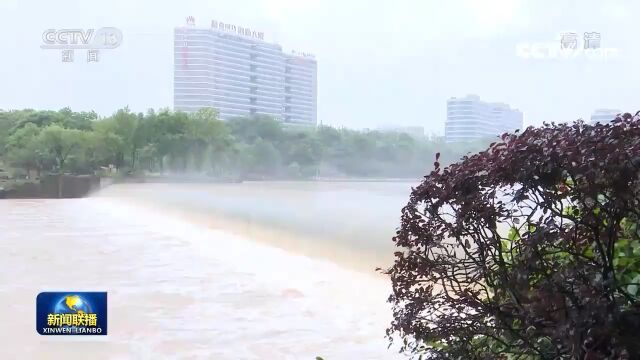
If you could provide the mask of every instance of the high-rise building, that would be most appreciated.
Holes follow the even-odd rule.
[[[308,54],[285,54],[280,45],[264,41],[264,35],[254,30],[213,20],[210,27],[205,28],[193,26],[193,18],[189,18],[190,24],[174,29],[174,110],[178,111],[193,112],[205,107],[211,107],[217,110],[221,119],[225,120],[235,117],[243,117],[255,115],[265,115],[286,123],[310,125],[316,125],[316,76],[317,66],[315,58]]]
[[[317,120],[317,63],[314,58],[304,54],[293,53],[285,55],[285,76],[284,93],[285,97],[284,112],[284,121],[288,123],[301,124],[316,124]]]
[[[523,125],[523,114],[519,110],[510,108],[509,105],[502,103],[490,103],[482,101],[477,95],[468,95],[461,98],[450,98],[447,102],[447,117],[445,125],[445,138],[447,142],[457,142],[470,141],[482,138],[496,136],[506,132],[512,132],[517,129],[522,129]]]
[[[590,120],[590,124],[601,123],[607,123],[615,119],[618,114],[622,113],[622,111],[615,109],[596,109],[592,114]]]

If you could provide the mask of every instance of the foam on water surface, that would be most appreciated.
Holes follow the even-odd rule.
[[[346,269],[329,261],[296,254],[168,215],[161,208],[151,209],[132,205],[114,198],[89,198],[74,200],[12,200],[0,202],[0,265],[0,308],[5,310],[0,327],[0,338],[6,346],[0,347],[0,358],[67,359],[90,357],[96,359],[148,359],[171,358],[212,359],[312,359],[318,354],[328,359],[392,359],[400,357],[387,347],[384,330],[390,320],[389,305],[384,302],[391,291],[387,280],[375,275]],[[101,290],[109,292],[109,334],[106,338],[52,337],[37,336],[35,329],[35,298],[38,292],[46,290]]]

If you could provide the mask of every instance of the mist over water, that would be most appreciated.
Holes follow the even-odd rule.
[[[327,359],[395,359],[403,357],[388,349],[384,331],[392,317],[386,299],[391,292],[389,281],[372,270],[390,259],[393,247],[390,239],[398,222],[401,206],[406,202],[411,184],[399,183],[250,183],[242,184],[137,184],[112,186],[91,198],[72,200],[11,200],[0,202],[0,251],[0,260],[6,270],[0,274],[0,308],[11,309],[0,328],[0,337],[8,341],[0,350],[0,358],[58,359],[84,353],[98,359],[146,359],[169,358],[209,359],[312,359],[319,354]],[[35,330],[35,296],[45,290],[92,290],[109,292],[109,335],[105,338],[38,337]]]
[[[296,253],[328,259],[345,266],[372,273],[377,266],[384,267],[391,263],[394,246],[391,240],[400,221],[401,208],[407,203],[412,184],[408,182],[250,182],[241,184],[129,184],[109,187],[95,196],[120,199],[132,204],[161,209],[184,220],[231,232]]]

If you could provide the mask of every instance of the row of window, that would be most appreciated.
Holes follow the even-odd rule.
[[[184,48],[184,47],[201,46],[212,48],[217,47],[223,47],[231,51],[240,52],[246,52],[250,51],[262,54],[266,56],[275,56],[284,57],[284,53],[279,49],[275,49],[255,44],[243,43],[239,43],[225,39],[214,38],[210,38],[199,36],[175,36],[173,43],[174,46]]]
[[[194,83],[207,83],[212,84],[216,83],[227,84],[242,86],[252,85],[258,87],[269,88],[280,91],[282,88],[282,82],[264,80],[259,78],[240,78],[221,75],[215,76],[214,75],[208,76],[198,76],[176,75],[174,77],[174,83],[185,83],[189,84]],[[207,85],[202,87],[208,87]]]
[[[174,72],[189,72],[198,71],[207,72],[215,74],[231,74],[242,77],[259,76],[276,80],[284,81],[286,75],[281,71],[276,71],[269,69],[257,67],[256,65],[245,66],[233,64],[226,64],[222,63],[213,65],[210,64],[194,63],[179,61],[174,64]]]
[[[284,71],[280,68],[262,64],[259,65],[247,63],[241,64],[234,62],[223,61],[214,59],[190,58],[176,58],[174,62],[174,70],[195,70],[226,71],[229,69],[240,71],[249,71],[253,73],[263,73],[269,75],[280,76],[284,76]]]
[[[203,49],[196,51],[190,51],[182,49],[174,52],[174,58],[176,63],[180,61],[184,62],[185,60],[191,63],[200,64],[208,64],[215,65],[217,61],[222,64],[226,63],[248,65],[258,65],[266,68],[270,67],[272,71],[284,72],[283,67],[281,62],[277,59],[271,59],[263,57],[250,56],[235,56],[218,51],[209,49]]]
[[[313,108],[314,106],[315,108],[315,103],[308,98],[302,97],[296,97],[288,95],[285,98],[285,103],[288,104],[295,105],[299,105]]]
[[[316,78],[315,74],[304,74],[288,72],[285,69],[285,76],[289,77],[293,79],[299,79],[306,82],[311,83],[315,82]]]
[[[285,79],[285,83],[290,84],[302,86],[312,86],[314,83],[314,81],[292,77],[286,76]]]
[[[283,94],[278,94],[246,91],[242,92],[228,89],[221,89],[217,91],[204,91],[201,89],[175,89],[174,99],[203,99],[220,98],[224,99],[228,98],[243,99],[249,99],[254,98],[258,101],[268,102],[281,104],[282,102],[286,106],[290,106],[308,109],[315,110],[315,104],[310,101],[296,97],[286,96],[283,102]]]
[[[295,108],[315,109],[315,104],[311,103],[312,102],[303,101],[299,99],[295,99],[297,100],[291,100],[289,101],[285,100],[285,105],[290,106],[297,107]]]
[[[218,87],[215,89],[208,89],[176,88],[174,92],[182,96],[201,95],[218,95],[240,97],[252,97],[276,99],[281,100],[284,95],[283,93],[260,91],[256,88],[250,89],[234,87]]]
[[[285,61],[286,65],[294,69],[302,71],[315,71],[317,68],[317,63],[315,60],[311,62],[299,61],[301,60],[296,59],[286,58],[286,55],[285,57]]]
[[[183,101],[187,102],[192,101],[220,101],[241,104],[256,104],[267,107],[280,108],[282,107],[282,103],[280,99],[252,97],[239,97],[219,95],[200,94],[198,95],[191,95],[174,94],[174,101]]]
[[[186,29],[192,31],[176,31],[174,34],[176,38],[182,38],[186,37],[212,41],[218,40],[236,44],[241,46],[246,45],[256,47],[260,47],[282,52],[281,46],[277,44],[262,41],[249,37],[235,36],[230,34],[211,31],[206,31],[191,29]]]
[[[182,44],[176,43],[174,47],[174,53],[193,53],[216,54],[224,55],[225,56],[236,59],[261,60],[266,59],[267,61],[272,60],[282,63],[282,56],[274,54],[266,54],[254,50],[236,51],[236,49],[220,46],[213,47],[202,44],[194,44],[184,43]]]
[[[191,96],[187,97],[183,97],[178,95],[174,95],[174,102],[182,104],[205,103],[220,103],[237,106],[241,106],[245,108],[250,105],[257,107],[264,108],[274,109],[279,111],[284,109],[282,103],[277,101],[273,102],[262,100],[260,101],[256,98],[243,98],[223,97],[217,96],[211,97],[209,96],[200,98]]]
[[[251,80],[252,75],[256,79],[272,81],[276,83],[281,83],[285,82],[284,77],[271,75],[263,73],[258,73],[254,72],[228,69],[222,71],[208,70],[182,69],[174,70],[174,74],[178,76],[202,76],[215,78],[232,79],[242,80],[243,79]]]
[[[182,42],[198,42],[213,46],[221,44],[224,44],[237,49],[249,49],[259,51],[263,51],[267,53],[283,55],[282,49],[279,45],[253,41],[251,38],[242,38],[236,39],[232,37],[227,37],[212,33],[197,34],[189,33],[176,33],[174,37],[175,43],[178,44]]]
[[[191,82],[180,81],[174,84],[174,88],[177,90],[190,89],[195,89],[200,90],[191,92],[192,93],[213,93],[223,91],[228,91],[246,94],[262,94],[283,96],[285,90],[281,87],[274,88],[245,83],[241,84],[233,83],[218,80],[212,83],[203,84],[207,86],[201,86],[202,84]],[[191,84],[195,84],[197,86],[191,86]]]
[[[286,66],[291,67],[291,68],[303,71],[315,71],[317,68],[317,64],[315,61],[311,62],[302,62],[302,63],[296,60],[294,60],[285,57],[285,60]]]
[[[311,97],[315,95],[315,89],[307,86],[302,86],[292,83],[285,83],[285,92],[288,93],[296,93],[304,96],[308,96]]]
[[[293,114],[305,116],[310,116],[314,114],[316,112],[312,109],[306,109],[299,107],[285,107],[284,111],[285,111],[286,114]]]
[[[285,67],[286,71],[290,72],[291,73],[305,75],[313,75],[317,73],[317,69],[316,66],[310,67],[306,67],[294,66],[290,64],[287,63]]]
[[[261,82],[252,82],[233,80],[228,80],[199,77],[195,78],[191,77],[177,76],[174,79],[174,89],[189,88],[197,88],[216,91],[217,90],[240,88],[247,88],[251,86],[249,89],[254,88],[262,90],[266,93],[283,94],[283,88],[277,84]],[[212,86],[218,86],[214,89]],[[209,80],[207,81],[201,81],[203,80]]]
[[[274,61],[282,65],[284,61],[282,54],[267,54],[251,49],[236,49],[223,46],[212,46],[205,44],[181,44],[177,43],[174,47],[174,53],[193,53],[216,54],[223,55],[235,59],[261,60]]]
[[[176,49],[198,50],[198,48],[211,49],[222,49],[234,53],[246,56],[247,52],[252,52],[270,57],[275,57],[285,59],[286,64],[295,69],[299,69],[303,72],[314,72],[317,65],[316,60],[306,59],[300,59],[283,53],[281,47],[278,45],[263,43],[257,43],[243,39],[245,41],[238,41],[226,37],[222,37],[211,34],[202,34],[195,36],[187,36],[177,33],[175,38],[174,45]]]

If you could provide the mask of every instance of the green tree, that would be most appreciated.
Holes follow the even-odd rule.
[[[127,165],[135,166],[136,153],[137,149],[134,142],[134,137],[138,123],[138,117],[127,108],[120,109],[112,116],[98,122],[95,127],[97,132],[101,133],[101,139],[109,142],[108,149],[114,152],[113,164],[119,169]]]
[[[287,141],[287,157],[286,162],[290,172],[294,174],[296,170],[300,172],[298,175],[307,176],[311,176],[315,175],[322,159],[322,147],[318,138],[304,133],[299,133],[292,136],[291,141]]]
[[[0,111],[0,161],[19,167],[34,168],[34,159],[38,159],[38,170],[52,170],[60,165],[53,155],[38,149],[42,145],[16,148],[9,154],[7,144],[12,135],[28,126],[27,133],[54,125],[65,129],[82,131],[83,137],[65,171],[86,173],[110,165],[130,171],[171,171],[206,173],[222,176],[249,174],[269,176],[311,177],[321,173],[326,176],[419,177],[432,162],[436,152],[441,153],[441,163],[445,165],[456,161],[466,154],[488,145],[489,139],[465,143],[447,143],[440,137],[414,138],[404,133],[373,131],[367,132],[322,126],[317,128],[284,126],[280,122],[263,115],[220,121],[217,112],[211,108],[205,108],[190,114],[163,109],[135,114],[125,107],[102,119],[94,112],[74,112],[69,107],[56,111],[40,111],[29,109],[13,111]]]
[[[154,171],[156,163],[159,159],[157,145],[152,143],[149,143],[141,148],[139,152],[139,159],[138,163],[141,169],[148,171]]]
[[[284,132],[279,122],[268,117],[262,116],[255,116],[248,118],[237,118],[229,120],[229,126],[231,129],[231,134],[237,139],[242,142],[248,143],[252,143],[260,139],[266,140],[276,144],[284,138]]]
[[[208,108],[203,108],[190,116],[188,126],[187,135],[190,147],[190,153],[193,159],[194,165],[194,170],[198,171],[202,171],[204,161],[208,151],[214,148],[219,151],[224,149],[223,147],[228,144],[229,131],[223,122],[217,119],[217,113],[214,109]]]
[[[68,107],[62,109],[58,112],[61,116],[61,125],[66,128],[75,129],[86,131],[89,131],[93,129],[93,123],[97,120],[98,116],[94,111],[86,112],[74,112]]]
[[[13,130],[17,122],[17,117],[14,112],[0,111],[0,155],[6,152],[5,148],[9,139],[13,132]]]
[[[81,156],[80,148],[85,140],[85,132],[75,129],[66,129],[58,125],[50,125],[42,129],[38,140],[45,151],[53,156],[55,160],[58,174],[58,197],[62,197],[63,179],[63,174],[66,169],[67,162],[75,156]]]
[[[44,163],[44,158],[47,154],[45,153],[39,140],[40,130],[36,125],[30,123],[15,131],[7,140],[7,153],[6,157],[13,166],[25,169],[28,177],[31,177],[31,170],[35,169],[39,175]]]
[[[55,111],[38,111],[32,110],[26,109],[28,110],[17,111],[12,114],[16,118],[15,123],[13,128],[11,132],[12,133],[25,126],[30,123],[35,125],[40,128],[56,124],[63,126],[64,124],[64,115]]]
[[[250,149],[250,163],[253,173],[265,175],[276,175],[281,165],[281,161],[282,161],[280,153],[276,150],[275,146],[270,142],[260,139],[253,144]]]
[[[65,170],[65,165],[70,156],[76,155],[73,152],[78,150],[83,140],[83,132],[75,129],[66,129],[58,125],[49,125],[41,130],[38,140],[41,143],[44,150],[51,154],[55,159],[58,171],[61,173]]]

